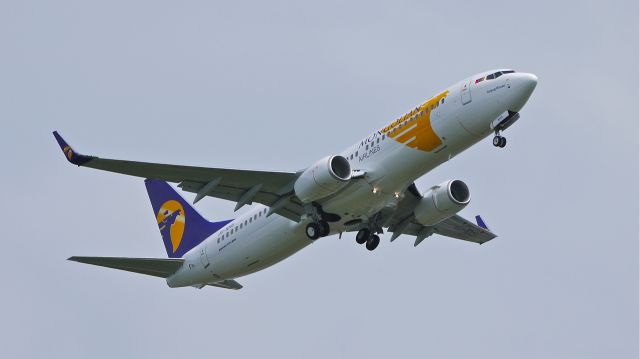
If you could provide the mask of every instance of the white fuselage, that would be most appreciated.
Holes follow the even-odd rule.
[[[342,219],[338,222],[331,223],[331,235],[345,231],[344,223],[356,219],[366,221],[373,215],[385,207],[393,207],[401,200],[407,187],[420,177],[494,132],[495,120],[508,111],[517,112],[524,106],[537,81],[534,75],[523,73],[507,73],[497,78],[475,82],[495,71],[489,71],[468,78],[446,89],[407,114],[378,130],[339,154],[349,160],[352,169],[366,173],[363,179],[354,180],[338,192],[319,201],[325,212],[338,214]],[[268,267],[288,257],[313,242],[305,234],[305,226],[311,219],[304,219],[299,223],[275,214],[267,217],[268,206],[256,205],[247,212],[234,220],[184,255],[185,265],[166,281],[170,287],[198,285],[240,277]]]

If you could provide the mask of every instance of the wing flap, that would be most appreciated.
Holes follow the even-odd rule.
[[[184,259],[170,259],[148,258],[107,257],[92,257],[72,256],[67,260],[88,264],[116,269],[148,275],[164,278],[168,277],[175,273],[184,263]]]

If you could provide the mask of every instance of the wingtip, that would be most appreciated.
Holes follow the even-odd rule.
[[[94,157],[86,156],[76,152],[64,139],[57,130],[52,132],[66,159],[71,163],[80,166],[91,160]]]
[[[484,229],[489,230],[488,226],[486,224],[483,219],[482,219],[480,215],[476,215],[475,218],[478,226]]]

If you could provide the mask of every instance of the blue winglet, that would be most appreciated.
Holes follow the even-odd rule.
[[[480,215],[476,215],[478,216],[475,216],[476,221],[478,226],[487,230],[489,230],[488,226],[487,226],[483,220]]]
[[[68,143],[59,135],[57,131],[53,131],[53,134],[68,161],[76,165],[80,166],[90,161],[94,157],[90,156],[83,155],[74,151]]]

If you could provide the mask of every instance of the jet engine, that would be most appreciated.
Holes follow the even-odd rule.
[[[348,184],[351,177],[351,169],[350,164],[346,158],[342,156],[337,155],[324,157],[318,161],[303,172],[294,184],[294,191],[296,195],[302,202],[307,203],[326,197],[336,192]]]
[[[454,215],[465,207],[470,201],[470,194],[469,189],[463,181],[459,180],[449,180],[431,188],[423,194],[423,198],[419,202],[414,210],[414,214],[417,221],[424,225],[432,226]]]

